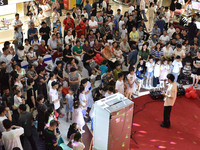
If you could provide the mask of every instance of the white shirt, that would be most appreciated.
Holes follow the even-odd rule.
[[[136,79],[136,75],[135,72],[132,76],[130,73],[127,75],[127,79],[129,80],[130,84],[133,84]]]
[[[147,62],[146,65],[147,69],[148,67],[148,72],[152,72],[154,68],[154,63]]]
[[[24,50],[19,50],[18,48],[17,52],[18,58],[19,60],[23,60],[24,52]]]
[[[55,78],[54,80],[50,80],[49,79],[48,84],[47,88],[48,86],[47,90],[50,91],[51,88],[52,90],[52,85],[51,85],[53,81],[57,81]]]
[[[85,16],[84,17],[88,19],[88,13],[86,12],[87,13],[83,13],[81,14]]]
[[[170,12],[169,9],[166,13],[165,11],[165,18],[164,19],[166,23],[169,23],[170,17]]]
[[[105,9],[107,9],[107,5],[106,1],[103,1],[102,3],[102,7]]]
[[[4,117],[0,117],[0,132],[2,132],[6,131],[6,130],[3,125],[3,120],[8,119],[6,116],[2,116]]]
[[[82,107],[84,106],[85,108],[86,106],[86,102],[83,101],[87,101],[86,96],[85,94],[80,93],[79,96],[79,100],[81,105],[84,105],[80,107],[83,109],[86,109]]]
[[[86,147],[85,146],[82,142],[74,142],[72,143],[73,149],[74,150],[82,150]]]
[[[162,47],[164,48],[162,49],[164,53],[164,56],[167,57],[171,57],[173,54],[173,50],[171,46],[170,46],[168,50],[167,51],[166,47]]]
[[[16,25],[23,23],[22,22],[22,21],[18,19],[19,20],[13,20],[13,23],[12,21],[13,26]],[[21,32],[22,32],[22,26],[20,27],[18,27],[18,31]]]
[[[159,65],[157,64],[155,64],[154,71],[154,77],[159,77],[160,75],[160,71],[161,67],[159,63]]]
[[[21,136],[24,132],[24,130],[21,126],[20,128],[14,130],[6,131],[2,133],[2,141],[6,150],[11,150],[15,147],[18,147],[22,150],[23,150],[20,139],[20,134]]]
[[[175,28],[171,29],[170,27],[167,31],[169,38],[171,39],[174,32],[175,32]]]
[[[89,26],[92,27],[97,26],[98,28],[98,25],[97,21],[93,20],[95,21],[89,20]],[[96,30],[97,29],[92,29],[95,34]]]
[[[43,12],[44,16],[49,17],[51,16],[51,10],[44,12],[46,11],[44,10],[51,9],[50,5],[48,3],[45,5],[40,5],[40,6],[43,10]]]
[[[169,35],[168,37],[167,35],[165,36],[163,35],[158,39],[161,40],[162,43],[165,44],[170,41]]]
[[[128,10],[128,13],[131,14],[132,14],[132,12],[134,9],[133,5],[132,7],[131,5]]]
[[[50,95],[51,102],[53,102],[57,100],[58,100],[58,93],[56,89],[53,89],[51,88],[49,93]],[[56,109],[56,111],[59,107],[60,109],[60,101],[56,101],[58,102],[54,103],[54,109]]]
[[[105,94],[105,97],[107,97],[111,95],[113,95],[113,93],[109,94],[107,91]]]
[[[20,104],[22,104],[22,98],[17,96],[16,94],[14,97],[14,106],[19,107]]]
[[[145,0],[141,0],[140,5],[140,10],[145,10]]]
[[[42,20],[45,16],[44,13],[42,14],[39,13],[38,16],[39,22],[42,23],[42,21]],[[47,20],[43,20],[45,23],[46,21]]]
[[[122,25],[126,23],[125,22],[120,20],[119,23],[119,30],[122,30]]]
[[[71,40],[71,42],[75,40],[74,39],[73,35],[68,36],[67,34],[65,37],[65,42],[66,44],[70,44],[69,40]]]
[[[51,47],[53,50],[56,49],[57,49],[57,39],[54,39],[54,41],[51,37],[50,39],[48,39],[47,45]]]
[[[0,62],[5,62],[6,64],[6,68],[9,73],[12,71],[12,64],[11,64],[9,59],[6,57],[9,55],[6,55],[2,54],[0,58]]]
[[[124,95],[124,81],[123,80],[121,81],[117,80],[116,84],[115,85],[115,89],[120,93]]]
[[[180,72],[180,68],[184,67],[182,66],[182,62],[181,61],[177,62],[175,59],[172,64],[173,66],[173,71],[171,72],[175,73],[179,73]]]

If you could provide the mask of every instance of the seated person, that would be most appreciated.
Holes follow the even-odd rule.
[[[47,43],[49,51],[51,52],[49,53],[53,53],[55,49],[56,51],[57,49],[57,42],[56,35],[54,34],[52,34],[52,37],[48,39],[48,43]]]

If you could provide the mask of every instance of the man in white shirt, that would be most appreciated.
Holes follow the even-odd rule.
[[[168,26],[170,19],[170,12],[168,8],[169,7],[165,7],[164,19],[165,21],[165,30],[169,29],[168,28]]]
[[[131,2],[127,5],[129,6],[128,11],[129,15],[132,15],[132,11],[134,10],[134,7],[131,3]]]
[[[119,73],[118,75],[118,79],[115,85],[116,94],[118,92],[124,95],[125,92],[124,91],[125,86],[124,81],[124,77],[123,73]]]
[[[53,103],[54,105],[54,109],[59,113],[60,104],[60,100],[62,100],[58,98],[58,91],[57,90],[58,86],[58,82],[54,81],[53,81],[51,85],[52,85],[52,89],[51,87],[49,94],[50,99],[50,103]]]
[[[181,60],[181,57],[180,56],[176,56],[176,58],[173,62],[172,64],[173,66],[172,74],[174,75],[175,79],[174,81],[177,82],[178,77],[180,72],[181,72],[181,68],[183,67]]]
[[[21,32],[22,36],[22,41],[21,41],[23,44],[23,33],[22,28],[23,24],[21,20],[19,20],[19,15],[17,12],[15,15],[15,21],[14,19],[12,23],[14,28],[17,27],[18,28],[18,32]]]
[[[21,127],[13,125],[12,127],[12,123],[9,119],[5,119],[3,122],[4,128],[7,130],[3,132],[2,135],[2,141],[4,145],[5,149],[6,150],[11,150],[16,147],[20,148],[20,150],[23,150],[20,139],[20,136],[24,133],[24,129]]]
[[[39,8],[39,12],[38,17],[40,24],[44,21],[45,22],[46,22],[46,18],[48,18],[44,15],[43,10],[42,8]]]
[[[97,12],[96,16],[94,20],[96,21],[98,25],[98,29],[100,29],[103,25],[103,18],[104,17],[100,16],[100,12]]]
[[[90,29],[92,29],[95,34],[97,27],[98,29],[98,25],[97,21],[94,20],[94,16],[91,16],[91,20],[89,20],[89,25]]]
[[[52,52],[57,49],[57,42],[56,35],[54,34],[52,34],[52,36],[49,40],[48,38],[48,43],[47,44],[50,51]]]
[[[48,27],[49,26],[51,29],[51,22],[50,18],[51,14],[51,7],[47,2],[45,5],[41,5],[41,7],[43,10],[44,15],[46,18],[46,22]]]
[[[12,64],[13,62],[8,59],[7,56],[9,54],[9,50],[8,47],[4,47],[3,49],[3,53],[0,58],[0,63],[3,62],[7,63],[6,64],[6,69],[8,72],[9,74],[13,69],[12,68]]]
[[[0,106],[0,132],[2,132],[6,131],[6,130],[3,125],[3,120],[8,119],[11,121],[12,121],[12,118],[9,107]],[[6,114],[8,114],[8,118],[7,119]]]

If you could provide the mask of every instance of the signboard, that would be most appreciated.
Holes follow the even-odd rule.
[[[17,12],[16,4],[8,4],[10,5],[6,5],[0,6],[0,16],[4,15],[13,14]]]
[[[8,0],[0,0],[0,6],[8,5]]]

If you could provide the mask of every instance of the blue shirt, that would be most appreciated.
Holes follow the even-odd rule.
[[[62,27],[63,26],[61,26],[60,25],[59,32],[62,38],[62,29],[61,31]],[[54,26],[58,29],[57,23],[56,25]]]
[[[156,21],[157,26],[158,24],[158,28],[160,28],[161,32],[162,35],[165,25],[165,21],[163,20],[158,20],[159,21]]]
[[[101,65],[100,68],[101,72],[101,76],[105,73],[107,73],[108,69],[108,67],[104,65]]]
[[[79,4],[77,5],[81,4],[82,0],[76,0],[76,4]]]
[[[37,32],[37,28],[31,29],[33,28],[29,28],[28,31],[28,36]],[[29,37],[30,40],[33,40],[33,37]]]
[[[87,14],[88,12],[88,17],[90,17],[91,13],[90,13],[92,8],[90,4],[86,4],[85,6]]]
[[[153,55],[157,58],[164,56],[163,50],[156,51],[158,50],[153,49],[152,54]]]
[[[130,52],[130,55],[128,56],[128,60],[129,60],[131,65],[132,65],[136,64],[137,60],[138,51],[137,50]]]

